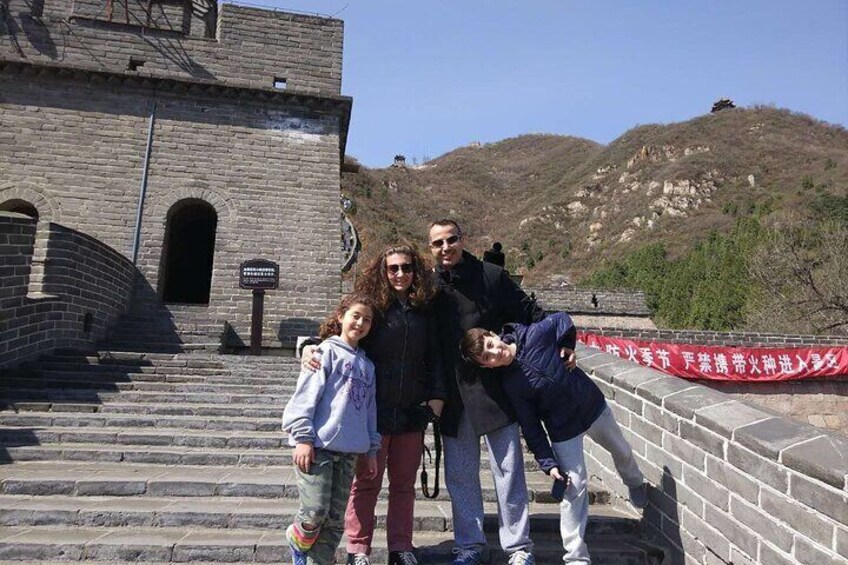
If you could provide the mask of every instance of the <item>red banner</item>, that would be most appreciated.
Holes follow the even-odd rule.
[[[729,380],[738,381],[774,381],[813,378],[828,378],[848,375],[848,346],[788,348],[766,348],[711,346],[665,343],[609,337],[580,331],[577,338],[581,343],[644,366],[659,370],[668,374],[688,379]]]

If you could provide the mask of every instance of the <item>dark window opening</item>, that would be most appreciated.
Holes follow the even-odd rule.
[[[164,303],[209,304],[217,219],[217,214],[209,204],[201,200],[190,199],[176,203],[169,212],[166,224],[165,244],[163,251],[163,269],[160,286]]]
[[[19,199],[12,199],[0,204],[0,211],[4,211],[22,214],[37,220],[39,219],[39,214],[36,208],[29,202]]]
[[[287,79],[285,78],[278,77],[274,77],[273,86],[274,89],[282,90],[286,90],[287,86]]]
[[[30,4],[31,8],[31,14],[33,18],[39,19],[43,17],[44,7],[44,0],[32,0]]]
[[[93,314],[90,312],[85,312],[83,320],[83,333],[88,334],[92,331],[93,323]]]
[[[144,66],[145,62],[144,60],[133,58],[135,57],[130,57],[127,67],[127,70],[132,71],[137,71],[140,67]]]

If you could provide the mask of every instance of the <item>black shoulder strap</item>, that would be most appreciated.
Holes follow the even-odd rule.
[[[437,420],[432,422],[434,438],[435,459],[434,468],[435,477],[433,490],[431,492],[428,485],[428,474],[426,468],[426,462],[428,458],[433,462],[432,453],[423,441],[426,433],[426,428],[422,433],[422,441],[424,453],[422,457],[422,469],[420,475],[420,481],[423,495],[429,499],[434,499],[439,495],[440,469],[441,456],[442,448],[440,426]]]

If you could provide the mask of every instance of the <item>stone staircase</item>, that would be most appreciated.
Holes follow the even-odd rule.
[[[248,357],[211,353],[204,322],[176,317],[171,329],[149,323],[142,318],[127,317],[112,335],[112,341],[93,353],[58,352],[0,376],[0,562],[41,563],[76,561],[120,563],[151,562],[239,563],[288,561],[288,551],[283,532],[297,510],[297,489],[285,435],[279,428],[282,411],[296,381],[298,362],[290,357]],[[593,485],[588,536],[594,564],[645,565],[662,563],[663,552],[641,539],[638,518],[611,504],[608,493]],[[415,540],[422,563],[448,563],[452,542],[450,508],[444,485],[439,500],[421,500],[416,504]],[[537,471],[527,472],[531,498],[532,528],[538,564],[561,562],[557,507],[548,497],[549,479]],[[498,547],[495,497],[484,456],[482,470],[487,513],[485,526],[493,549]],[[386,563],[385,531],[375,534],[374,563]],[[379,529],[385,528],[386,506],[383,499],[377,509]],[[506,557],[498,550],[491,551],[491,563],[506,563]],[[526,455],[526,468],[536,468],[531,456]],[[343,546],[337,556],[343,563]]]

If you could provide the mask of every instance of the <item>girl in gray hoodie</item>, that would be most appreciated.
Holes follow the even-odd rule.
[[[295,392],[285,408],[282,427],[289,435],[289,442],[294,448],[293,459],[297,474],[300,506],[294,522],[286,531],[294,565],[306,565],[307,561],[321,565],[334,563],[334,554],[344,532],[344,516],[358,455],[364,457],[362,463],[372,475],[377,473],[376,455],[382,439],[377,431],[375,374],[373,364],[358,347],[359,341],[368,334],[376,311],[372,299],[366,295],[356,294],[344,297],[335,313],[321,326],[320,335],[324,340],[318,350],[321,356],[321,368],[313,374],[302,372],[298,379]]]

